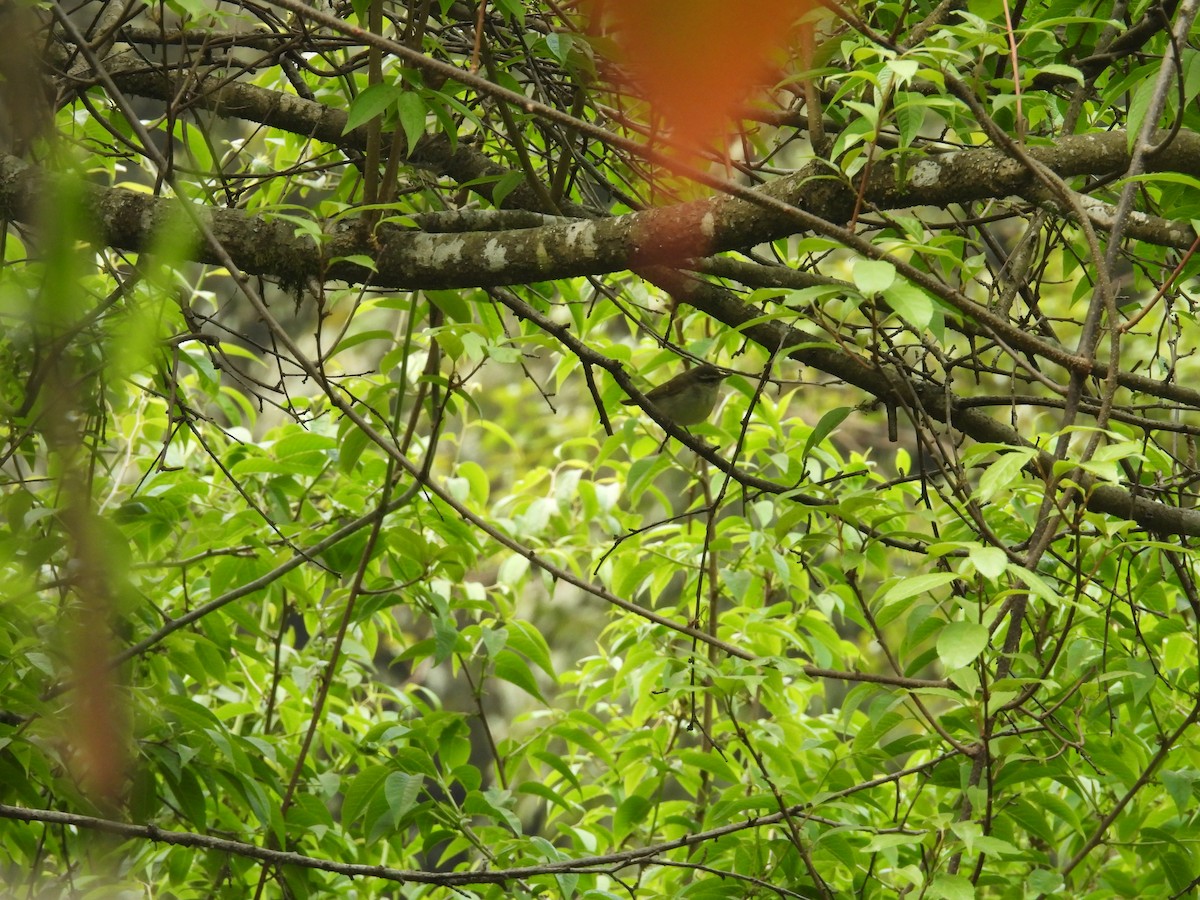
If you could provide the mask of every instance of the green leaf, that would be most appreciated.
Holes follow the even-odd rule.
[[[490,490],[490,480],[487,474],[480,465],[470,460],[466,460],[460,463],[457,470],[457,474],[466,480],[469,486],[469,497],[480,506],[487,506]]]
[[[521,0],[497,0],[497,6],[508,20],[512,21],[521,26],[524,26],[526,12],[524,4]]]
[[[811,450],[827,438],[849,415],[853,411],[853,407],[839,407],[825,412],[806,440],[801,456],[806,458]]]
[[[903,717],[896,711],[885,711],[862,728],[854,738],[853,745],[856,751],[865,753],[875,751],[879,743],[886,735],[904,721]]]
[[[568,802],[558,793],[546,785],[539,782],[527,781],[518,786],[515,791],[540,797],[560,807],[565,811],[569,812],[574,811],[576,807]]]
[[[338,445],[336,440],[329,436],[306,431],[298,431],[287,435],[274,443],[272,449],[275,457],[279,459],[315,451],[323,452],[336,449]]]
[[[891,582],[873,602],[873,606],[879,603],[884,604],[884,609],[892,604],[928,593],[954,581],[957,577],[954,573],[946,572],[936,572],[897,579]],[[881,619],[880,624],[885,624]]]
[[[471,305],[464,292],[445,290],[441,291],[426,291],[425,295],[446,317],[449,322],[468,323],[474,320]]]
[[[369,121],[379,116],[402,96],[405,89],[397,85],[386,83],[378,83],[367,87],[352,101],[348,112],[347,121],[342,133],[346,134]]]
[[[1129,102],[1129,111],[1127,127],[1127,145],[1131,150],[1139,137],[1142,126],[1156,91],[1156,78],[1148,78],[1137,85]]]
[[[907,147],[912,145],[919,135],[925,121],[928,110],[928,104],[923,95],[914,92],[902,91],[896,91],[894,99],[894,116],[899,134],[901,147]]]
[[[363,453],[372,442],[368,435],[356,426],[351,426],[340,440],[338,451],[338,468],[344,474],[350,474],[355,470]]]
[[[492,201],[497,208],[503,207],[505,198],[518,186],[522,183],[524,179],[520,172],[513,171],[499,178],[493,190]]]
[[[427,114],[427,109],[424,99],[416,90],[407,90],[400,95],[396,102],[399,120],[405,135],[407,150],[410,155],[424,133]]]
[[[857,289],[866,297],[872,297],[889,289],[896,280],[896,269],[891,263],[881,260],[868,260],[857,260],[852,270],[852,278]]]
[[[950,622],[940,633],[937,642],[937,653],[944,666],[951,670],[963,667],[974,661],[987,645],[989,636],[988,629],[981,624],[966,622]]]
[[[1029,873],[1026,878],[1027,886],[1042,895],[1053,895],[1062,889],[1064,882],[1061,874],[1053,870],[1041,868]]]
[[[928,896],[942,900],[972,900],[976,897],[974,887],[969,878],[961,875],[953,875],[939,874],[934,879],[929,888]]]
[[[390,772],[384,782],[384,794],[391,810],[393,821],[398,822],[414,807],[422,789],[424,781],[423,776],[407,774],[399,772]]]
[[[435,641],[434,660],[439,663],[445,662],[453,653],[468,650],[466,643],[459,631],[458,627],[454,620],[447,616],[436,616],[432,622],[435,634]]]
[[[890,307],[903,319],[918,330],[923,330],[929,327],[934,320],[936,308],[933,300],[923,289],[907,281],[902,280],[897,282],[884,292],[884,297]]]
[[[552,32],[544,37],[544,42],[552,55],[561,63],[567,63],[569,53],[573,45],[572,37],[569,33],[559,32]]]
[[[1002,576],[1008,568],[1008,558],[1006,553],[998,547],[985,547],[974,545],[968,549],[969,558],[972,564],[979,573],[986,578],[994,580]]]
[[[495,658],[493,670],[496,676],[515,685],[545,703],[545,700],[535,678],[525,661],[518,655],[508,650],[502,650]]]
[[[179,696],[167,696],[160,699],[162,709],[191,731],[203,733],[213,729],[216,733],[224,732],[224,727],[212,712],[205,707],[188,698]]]
[[[508,646],[527,657],[552,679],[557,680],[557,676],[554,670],[549,647],[544,637],[531,622],[523,620],[513,620],[509,625]]]
[[[1077,68],[1068,65],[1051,63],[1043,66],[1026,70],[1023,74],[1023,80],[1026,85],[1032,84],[1033,78],[1040,73],[1065,77],[1074,81],[1081,85],[1085,82],[1083,73]]]
[[[989,465],[980,478],[976,496],[979,501],[985,503],[992,501],[1003,492],[1007,492],[1015,484],[1022,480],[1024,467],[1036,456],[1037,451],[1031,448],[1018,448],[1008,452],[1001,454],[997,460]]]
[[[548,765],[558,773],[578,792],[582,792],[582,786],[578,779],[565,760],[555,754],[545,751],[538,750],[531,753],[532,757],[541,761]]]
[[[344,794],[341,811],[341,820],[343,827],[349,827],[365,809],[368,803],[380,793],[383,784],[390,774],[395,774],[391,768],[381,765],[375,765],[367,768],[356,775],[350,783]]]
[[[647,799],[639,795],[634,794],[625,798],[618,806],[613,819],[613,834],[615,842],[619,845],[637,828],[643,824],[651,807]]]
[[[184,769],[177,778],[168,778],[176,803],[182,812],[185,818],[198,828],[205,827],[208,818],[207,809],[207,794],[192,769]]]
[[[390,345],[394,344],[395,338],[393,333],[386,330],[378,329],[358,332],[348,335],[329,353],[327,359],[370,341],[383,341]]]
[[[1164,770],[1160,777],[1167,792],[1181,814],[1191,807],[1194,799],[1193,787],[1200,778],[1200,772],[1194,769],[1178,770],[1179,771]]]

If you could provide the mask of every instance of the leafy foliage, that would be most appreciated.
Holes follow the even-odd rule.
[[[529,897],[1184,896],[1200,884],[1193,810],[1200,785],[1195,378],[1200,65],[1194,5],[825,4],[827,16],[797,16],[771,85],[730,124],[725,147],[678,146],[703,131],[638,98],[616,61],[623,25],[540,2],[276,3],[35,6],[11,12],[12,52],[0,52],[0,210],[5,218],[0,333],[0,872],[13,890],[36,895]],[[712,420],[684,432],[643,401],[645,390],[679,372],[681,357],[733,372]]]

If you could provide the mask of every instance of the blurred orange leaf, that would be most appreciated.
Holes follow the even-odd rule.
[[[740,103],[770,74],[772,52],[787,42],[792,25],[815,5],[814,0],[743,0],[737,4],[723,0],[604,0],[603,5],[615,29],[614,38],[624,55],[623,64],[666,123],[676,141],[693,147],[719,134]]]

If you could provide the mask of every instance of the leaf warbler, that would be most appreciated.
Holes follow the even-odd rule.
[[[703,422],[709,417],[718,399],[720,384],[728,375],[710,364],[703,364],[675,376],[646,393],[647,400],[664,416],[680,426],[689,426]],[[634,405],[635,401],[631,398],[620,401],[624,405]]]

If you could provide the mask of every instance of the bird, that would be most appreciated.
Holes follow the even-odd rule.
[[[681,373],[648,391],[645,396],[658,412],[677,425],[685,427],[705,422],[718,401],[720,384],[729,375],[712,365],[706,363]],[[635,405],[636,400],[629,398],[621,401],[622,405]]]

